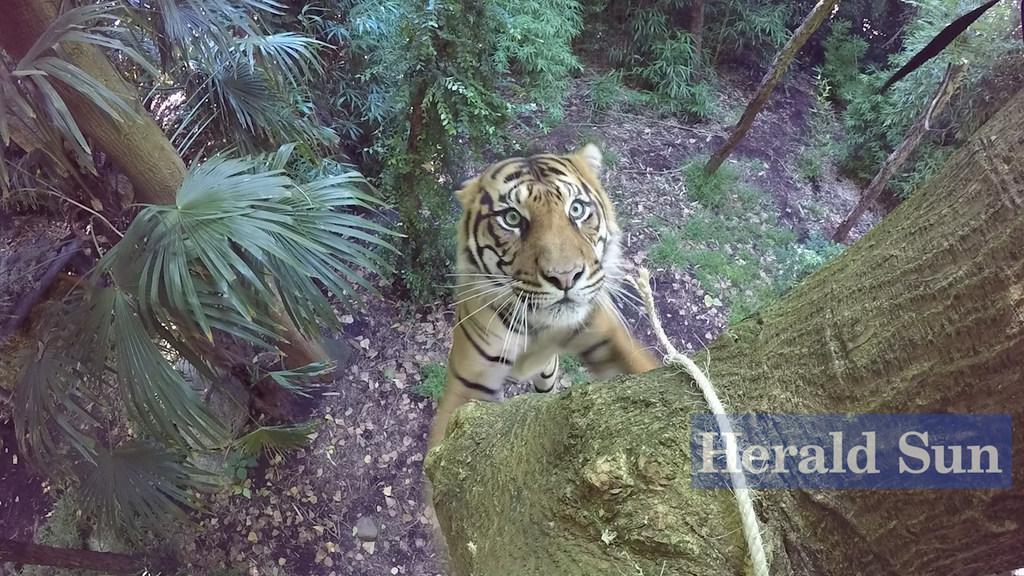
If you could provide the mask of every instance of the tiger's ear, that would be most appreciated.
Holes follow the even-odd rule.
[[[464,207],[468,207],[470,203],[478,194],[478,185],[479,177],[474,177],[474,178],[464,181],[460,187],[455,193],[456,197]]]
[[[594,176],[600,177],[603,167],[602,154],[598,146],[592,143],[587,143],[574,154],[593,172]]]

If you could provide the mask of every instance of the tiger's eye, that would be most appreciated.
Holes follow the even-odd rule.
[[[522,223],[522,215],[517,211],[513,209],[508,209],[499,215],[500,220],[503,225],[509,228],[518,228]]]
[[[588,206],[583,201],[576,199],[578,200],[573,201],[569,208],[569,214],[571,218],[578,220],[583,218],[587,214],[588,210]]]

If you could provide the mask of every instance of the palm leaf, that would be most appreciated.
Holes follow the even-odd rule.
[[[309,394],[303,381],[308,381],[330,373],[334,370],[334,365],[329,363],[322,363],[316,362],[296,369],[271,371],[265,375],[270,378],[277,384],[283,388],[301,396],[309,397]]]
[[[307,445],[310,441],[310,436],[316,430],[316,423],[312,421],[304,424],[293,426],[274,426],[270,427],[262,426],[237,439],[235,444],[242,454],[250,458],[256,458],[266,450],[277,455],[284,451],[297,449]]]
[[[83,509],[106,526],[121,526],[133,530],[165,522],[168,516],[186,519],[182,506],[196,506],[195,498],[189,492],[189,488],[204,488],[213,484],[203,481],[203,474],[153,442],[131,442],[111,451],[101,450],[94,462],[80,464],[75,471],[80,482],[79,495]]]
[[[245,55],[251,68],[261,62],[282,73],[292,82],[298,84],[301,78],[310,77],[315,73],[323,73],[321,62],[317,54],[317,49],[327,44],[311,38],[290,32],[285,32],[276,34],[247,36],[239,40],[238,45]]]

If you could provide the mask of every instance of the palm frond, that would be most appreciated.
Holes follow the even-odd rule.
[[[244,456],[255,459],[265,451],[278,455],[285,451],[297,449],[307,445],[310,441],[310,436],[315,432],[316,423],[312,421],[304,424],[293,426],[262,426],[237,439],[235,445]]]
[[[383,262],[371,247],[394,249],[378,235],[389,231],[345,210],[380,204],[374,197],[358,189],[361,179],[356,173],[328,177],[300,186],[278,169],[288,161],[290,147],[269,158],[236,160],[216,157],[192,169],[179,189],[176,206],[151,206],[143,210],[126,233],[126,238],[106,255],[97,270],[111,272],[117,282],[136,294],[144,321],[157,324],[172,320],[178,325],[210,337],[215,327],[258,343],[275,340],[266,336],[281,333],[280,327],[267,324],[265,311],[273,306],[275,292],[281,293],[287,312],[305,334],[313,334],[321,323],[335,323],[335,316],[320,287],[345,300],[354,294],[353,283],[373,290],[356,268],[382,273]]]
[[[283,388],[295,394],[308,397],[310,396],[303,381],[308,381],[324,375],[328,374],[334,370],[334,365],[330,363],[322,363],[316,362],[296,369],[271,371],[265,375],[270,378],[277,384]]]
[[[184,519],[183,506],[194,506],[195,502],[189,488],[202,488],[213,484],[202,481],[204,475],[155,443],[138,441],[129,443],[111,451],[103,450],[99,452],[94,462],[80,464],[75,471],[80,482],[79,495],[83,509],[106,526],[120,526],[132,529],[153,525],[166,520],[168,516]]]
[[[301,83],[301,79],[311,77],[315,73],[323,73],[321,62],[316,49],[328,45],[317,40],[291,32],[248,36],[240,39],[237,44],[246,57],[250,67],[256,68],[258,63],[265,64],[268,69],[280,71],[290,81],[297,84]]]

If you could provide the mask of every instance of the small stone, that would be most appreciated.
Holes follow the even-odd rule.
[[[355,528],[355,536],[362,541],[374,541],[378,538],[379,530],[377,524],[372,518],[363,516],[356,521]]]

